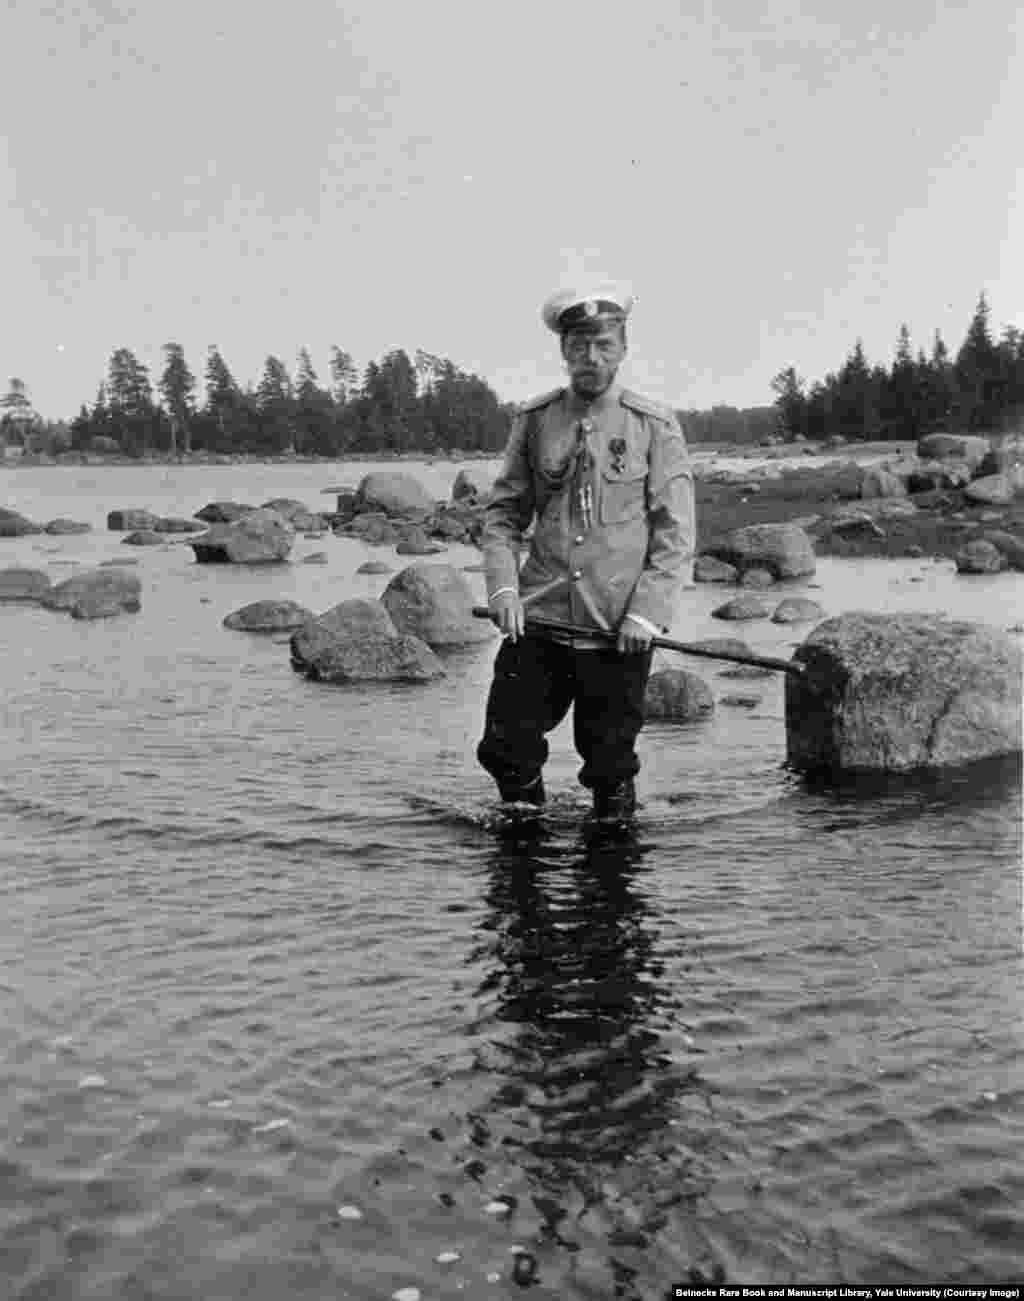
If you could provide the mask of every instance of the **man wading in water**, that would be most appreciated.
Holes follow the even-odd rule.
[[[497,654],[478,760],[496,780],[502,800],[541,805],[545,798],[541,772],[549,750],[545,737],[574,705],[574,743],[583,761],[578,779],[592,791],[596,816],[627,819],[635,810],[636,739],[642,726],[645,689],[652,659],[651,636],[666,634],[695,540],[693,476],[685,440],[673,412],[615,384],[616,374],[627,352],[625,324],[633,303],[632,295],[604,284],[582,293],[557,293],[543,306],[542,319],[559,337],[571,385],[526,403],[518,412],[486,514],[483,545],[490,612],[505,638]],[[534,615],[617,634],[617,640],[524,627],[524,606]],[[536,518],[529,554],[520,573],[518,564],[521,536]]]

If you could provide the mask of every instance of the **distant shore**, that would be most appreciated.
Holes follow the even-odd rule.
[[[150,453],[142,457],[94,452],[66,452],[58,455],[40,454],[11,455],[12,449],[7,449],[7,454],[0,457],[0,468],[83,466],[95,467],[118,466],[137,467],[146,466],[324,464],[380,462],[456,463],[466,461],[501,459],[502,451],[459,450],[445,451],[357,451],[328,456],[310,454],[224,453],[198,451],[188,454]],[[814,456],[842,461],[898,454],[914,447],[914,442],[875,441],[846,443],[840,446],[830,446],[813,442],[789,443],[771,446],[714,442],[689,444],[690,452],[699,456],[775,461]]]

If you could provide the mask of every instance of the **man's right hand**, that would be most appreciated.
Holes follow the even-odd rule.
[[[524,633],[524,614],[519,595],[510,592],[497,595],[490,604],[491,616],[501,632],[515,642]]]

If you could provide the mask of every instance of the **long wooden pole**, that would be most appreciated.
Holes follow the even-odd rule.
[[[797,662],[770,657],[707,648],[659,636],[653,636],[650,643],[654,647],[694,656],[727,661],[789,673],[796,676],[803,676],[805,669],[803,665]],[[617,640],[617,632],[579,626],[560,620],[527,614],[525,618],[526,626],[612,641]],[[492,613],[488,607],[474,606],[472,612],[475,617],[493,619]]]

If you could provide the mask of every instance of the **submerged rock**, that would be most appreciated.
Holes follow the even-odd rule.
[[[786,624],[821,619],[825,618],[825,611],[817,602],[808,598],[798,597],[790,597],[781,601],[776,608],[772,616],[772,622]]]
[[[69,611],[76,618],[97,618],[110,617],[123,612],[136,612],[140,607],[141,582],[137,576],[114,568],[99,568],[81,572],[52,587],[41,596],[40,601],[46,608]]]
[[[740,580],[740,585],[745,588],[756,589],[764,589],[774,586],[776,580],[770,571],[760,568],[751,568],[744,572]]]
[[[263,600],[251,603],[227,615],[222,622],[224,627],[234,630],[257,632],[277,632],[294,630],[316,619],[315,614],[307,608],[293,601],[286,600]]]
[[[403,569],[390,581],[381,598],[398,630],[420,638],[431,646],[465,646],[489,641],[499,634],[491,620],[475,618],[472,613],[475,600],[471,587],[460,571],[447,564],[416,563]]]
[[[701,555],[696,558],[693,567],[693,578],[695,582],[716,583],[735,583],[739,576],[739,571],[732,565],[709,555]]]
[[[61,536],[82,534],[92,531],[92,525],[86,522],[76,521],[63,517],[59,517],[48,522],[45,527],[46,534]]]
[[[1009,506],[1024,489],[1024,476],[1017,467],[1007,471],[975,479],[964,488],[964,495],[969,501],[996,506]]]
[[[965,574],[989,574],[998,572],[1006,567],[1006,557],[992,542],[982,538],[969,541],[956,554],[955,561],[958,572]]]
[[[38,569],[23,567],[11,567],[0,570],[0,601],[38,602],[51,586],[51,579],[46,572]]]
[[[256,507],[231,501],[215,501],[209,503],[193,515],[195,519],[208,523],[232,523],[255,510]]]
[[[142,530],[155,531],[160,518],[152,512],[142,509],[128,509],[114,510],[108,513],[107,520],[107,526],[109,530],[130,532]]]
[[[405,535],[398,543],[396,547],[396,555],[428,555],[441,553],[445,550],[444,546],[431,540],[420,526],[414,526],[406,531]]]
[[[158,519],[154,527],[157,533],[178,533],[182,534],[202,531],[204,526],[196,520],[177,517],[166,517]]]
[[[794,660],[807,666],[804,676],[787,675],[785,687],[788,761],[795,769],[839,772],[896,771],[957,766],[980,759],[1021,752],[1021,648],[1005,633],[989,626],[934,614],[877,614],[853,612],[822,622],[796,651]]]
[[[0,537],[15,537],[40,533],[44,531],[43,526],[30,520],[18,512],[4,508],[0,508]]]
[[[1009,567],[1015,570],[1024,571],[1024,539],[1010,533],[1000,530],[990,530],[983,533],[982,540],[992,543],[1005,557]]]
[[[380,561],[370,560],[363,563],[357,567],[356,574],[377,575],[389,574],[394,572],[393,567],[384,562]]]
[[[189,540],[198,563],[227,563],[246,564],[279,563],[286,561],[294,540],[294,531],[284,518],[275,511],[259,509],[244,514],[231,524],[213,524],[202,536]]]
[[[122,540],[122,544],[140,546],[164,545],[167,541],[167,537],[163,534],[151,529],[140,529],[129,533]]]
[[[452,489],[451,497],[454,502],[464,501],[474,503],[483,503],[489,495],[493,487],[493,478],[475,466],[460,469],[455,478]]]
[[[325,521],[322,514],[311,511],[307,505],[295,499],[283,498],[275,498],[263,504],[262,509],[273,510],[279,514],[295,529],[299,531],[317,531],[325,527]]]
[[[679,668],[667,668],[650,673],[647,683],[644,704],[645,720],[686,722],[703,717],[714,710],[714,695],[705,680],[695,673]]]
[[[772,611],[757,597],[749,594],[745,594],[734,598],[713,610],[712,617],[727,620],[740,621],[767,618]]]

